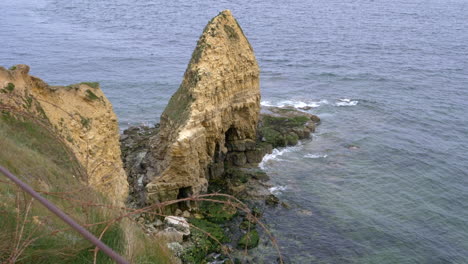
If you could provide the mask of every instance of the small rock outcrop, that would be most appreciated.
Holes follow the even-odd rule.
[[[128,185],[122,163],[119,139],[119,132],[117,119],[111,104],[100,89],[98,83],[83,83],[66,86],[50,86],[39,78],[29,75],[29,65],[16,65],[8,70],[0,66],[0,110],[16,115],[27,115],[37,120],[45,120],[50,130],[68,146],[85,171],[84,179],[88,184],[107,196],[113,201],[123,203],[128,193]]]
[[[152,203],[185,197],[206,191],[210,175],[222,175],[224,166],[224,161],[229,154],[229,148],[244,151],[255,148],[256,132],[260,109],[259,68],[252,48],[234,17],[230,11],[223,11],[209,22],[199,40],[178,91],[174,94],[161,117],[160,132],[150,140],[150,145],[146,158],[146,176],[149,182],[146,186],[148,202]],[[242,164],[246,158],[245,154],[238,157]]]

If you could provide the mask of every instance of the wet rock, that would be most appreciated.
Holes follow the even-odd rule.
[[[313,215],[312,211],[304,209],[302,209],[298,211],[298,214],[304,216],[311,216]]]
[[[275,206],[279,204],[279,200],[275,195],[272,194],[268,195],[264,202],[268,205],[273,206]]]
[[[227,155],[226,159],[226,163],[231,166],[236,166],[240,167],[244,166],[247,162],[246,154],[243,152],[229,152]]]
[[[281,205],[282,207],[288,209],[292,208],[290,207],[292,206],[287,203],[283,201],[282,200]]]
[[[251,230],[253,231],[248,232],[240,238],[240,239],[237,244],[238,248],[243,249],[245,248],[250,249],[257,247],[259,242],[259,235],[257,231],[255,230]]]
[[[309,138],[311,133],[315,131],[315,125],[319,123],[320,119],[314,115],[294,109],[289,109],[273,107],[266,107],[261,115],[259,126],[259,134],[263,141],[271,144],[275,147],[283,147],[297,144],[299,140]]]
[[[243,220],[239,226],[240,229],[243,230],[251,230],[255,228],[256,224],[255,222],[247,221],[249,220],[244,220],[244,222]]]

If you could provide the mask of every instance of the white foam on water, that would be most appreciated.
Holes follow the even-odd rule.
[[[335,103],[336,106],[353,106],[357,105],[359,101],[355,100],[353,100],[346,98],[342,98],[344,99],[339,99],[338,102]]]
[[[268,189],[272,195],[273,194],[276,195],[287,189],[287,186],[283,186],[285,185],[281,186],[275,186]]]
[[[325,158],[329,156],[326,154],[314,154],[310,153],[305,155],[304,154],[304,158],[317,159],[321,158]]]
[[[322,99],[324,100],[316,101],[309,101],[289,100],[284,100],[277,102],[274,103],[270,101],[262,101],[261,104],[263,106],[285,107],[291,107],[299,109],[316,108],[320,106],[325,104],[329,104],[328,100]]]
[[[301,142],[300,142],[295,146],[282,148],[280,149],[276,149],[278,148],[273,149],[272,153],[270,154],[265,155],[262,160],[258,166],[263,170],[266,168],[266,164],[272,161],[281,161],[281,159],[279,157],[286,153],[287,153],[299,150],[301,146]]]

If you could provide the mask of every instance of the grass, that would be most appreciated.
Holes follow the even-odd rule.
[[[98,100],[100,99],[96,94],[91,91],[92,90],[87,89],[86,92],[86,98],[91,101]]]
[[[80,116],[80,121],[82,125],[83,128],[89,129],[91,125],[91,120],[90,118],[86,118],[82,116]]]
[[[0,165],[5,167],[21,179],[26,182],[82,225],[98,237],[109,223],[113,223],[103,235],[102,240],[132,263],[172,263],[169,251],[158,241],[145,235],[141,229],[128,219],[112,222],[123,213],[119,209],[115,209],[107,199],[82,182],[79,173],[79,165],[64,144],[43,127],[32,120],[14,117],[10,114],[0,114]],[[94,247],[46,209],[21,191],[1,174],[0,177],[0,221],[2,230],[0,234],[0,263],[92,263],[94,258]],[[115,263],[99,251],[95,263]]]
[[[4,89],[5,91],[10,92],[10,93],[14,91],[15,87],[16,86],[12,83],[8,83],[6,87]]]
[[[197,219],[190,219],[190,223],[194,226],[204,231],[204,232],[201,231],[195,228],[190,229],[192,233],[191,235],[194,245],[185,250],[181,257],[182,260],[186,263],[203,263],[205,258],[209,253],[216,252],[220,250],[220,244],[212,238],[206,236],[205,232],[207,232],[221,243],[229,242],[229,239],[226,235],[223,229],[218,225],[205,220]]]
[[[224,25],[224,30],[226,33],[229,39],[234,40],[239,40],[239,36],[235,30],[235,29],[228,25]]]
[[[82,82],[79,84],[83,84],[95,89],[98,89],[100,86],[99,82]]]

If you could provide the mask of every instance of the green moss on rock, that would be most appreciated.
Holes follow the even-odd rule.
[[[92,90],[87,89],[86,92],[86,98],[91,101],[98,100],[100,99],[96,94],[91,91]]]
[[[264,141],[271,144],[274,147],[283,147],[297,144],[299,140],[308,137],[311,131],[307,126],[310,121],[311,123],[311,118],[305,115],[301,115],[289,117],[280,116],[264,115],[262,118],[262,125],[260,128],[260,133],[262,136]],[[286,112],[290,110],[285,109]]]
[[[9,92],[13,92],[15,88],[15,85],[12,83],[8,83],[8,84],[5,89]]]
[[[259,242],[259,235],[257,231],[255,230],[253,230],[249,232],[242,236],[238,242],[237,246],[242,249],[246,248],[249,249],[257,247]]]
[[[208,220],[215,223],[223,223],[232,219],[237,213],[237,209],[233,206],[228,204],[215,202],[202,202],[200,208],[200,213]],[[226,199],[222,199],[221,197],[219,198],[215,198],[222,201],[226,201]]]
[[[193,245],[187,248],[184,252],[181,257],[184,263],[204,263],[205,257],[210,253],[214,252],[218,252],[222,249],[219,243],[228,243],[230,240],[226,235],[221,227],[218,225],[208,221],[199,219],[190,219],[190,223],[196,227],[191,229],[191,240],[193,243]],[[211,238],[203,232],[205,232],[217,239],[215,240]]]
[[[82,82],[79,84],[83,84],[95,89],[99,88],[100,86],[99,82]]]

